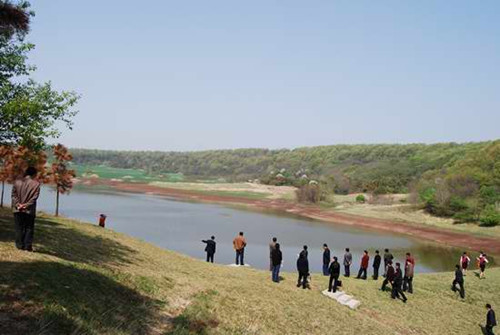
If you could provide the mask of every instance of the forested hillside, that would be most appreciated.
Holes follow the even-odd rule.
[[[275,150],[259,149],[218,150],[194,152],[106,151],[102,150],[72,149],[75,163],[83,165],[107,165],[113,167],[143,169],[148,173],[181,173],[187,176],[199,178],[223,178],[229,181],[239,181],[259,178],[263,183],[280,184],[295,184],[306,177],[323,180],[332,184],[336,192],[343,193],[368,190],[382,193],[405,192],[412,181],[416,180],[426,172],[449,167],[467,155],[478,151],[495,142],[464,143],[445,143],[428,145],[422,144],[392,145],[381,144],[373,145],[338,145]]]

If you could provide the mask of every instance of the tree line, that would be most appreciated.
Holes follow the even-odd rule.
[[[485,216],[491,218],[493,223],[497,220],[500,185],[500,140],[470,143],[342,145],[323,146],[273,150],[261,149],[214,150],[195,152],[119,151],[82,149],[72,149],[74,163],[85,165],[104,165],[117,168],[143,169],[150,174],[177,173],[196,179],[222,178],[230,182],[251,180],[273,185],[292,185],[300,188],[299,197],[316,202],[324,198],[322,194],[330,192],[340,194],[363,192],[374,194],[413,193],[416,200],[431,214],[445,216],[454,216],[457,220],[486,222]]]

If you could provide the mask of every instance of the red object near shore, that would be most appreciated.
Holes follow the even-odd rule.
[[[100,214],[99,219],[99,226],[103,228],[105,228],[105,223],[107,216],[103,214]]]

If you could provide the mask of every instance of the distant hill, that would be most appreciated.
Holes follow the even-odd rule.
[[[72,149],[75,164],[84,165],[105,165],[117,168],[142,169],[150,174],[171,173],[181,173],[187,177],[200,178],[223,178],[229,181],[242,181],[250,179],[260,179],[263,183],[276,184],[297,184],[302,178],[317,179],[331,184],[337,193],[344,193],[369,190],[381,193],[393,193],[406,192],[410,183],[417,180],[426,172],[442,170],[452,166],[463,158],[492,145],[498,145],[500,141],[489,141],[472,143],[404,144],[336,145],[273,150],[259,149],[216,150],[193,152],[123,151],[118,151],[83,149]]]

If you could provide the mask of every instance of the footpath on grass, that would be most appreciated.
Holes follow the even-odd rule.
[[[410,224],[396,221],[365,217],[325,210],[317,206],[303,205],[279,199],[254,199],[242,197],[207,194],[195,191],[160,187],[147,184],[133,183],[121,183],[108,180],[101,180],[93,182],[106,185],[120,191],[166,196],[185,200],[247,206],[252,208],[285,212],[308,218],[339,224],[350,225],[363,228],[408,235],[434,242],[450,246],[463,248],[468,250],[481,251],[495,255],[500,255],[500,240],[492,237],[482,237],[471,234],[457,232],[421,225]]]

